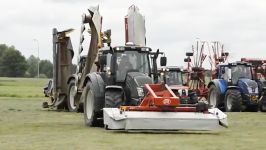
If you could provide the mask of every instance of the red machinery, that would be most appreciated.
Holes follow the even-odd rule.
[[[254,78],[255,77],[257,78],[255,79],[262,80],[260,79],[265,80],[266,74],[266,60],[262,59],[250,58],[241,58],[241,61],[251,63],[253,67]]]
[[[202,99],[202,98],[207,99],[208,94],[208,90],[207,85],[210,80],[217,78],[217,69],[216,67],[218,64],[226,62],[229,54],[228,52],[224,52],[224,46],[217,41],[213,42],[212,41],[211,47],[208,42],[202,41],[201,42],[197,41],[196,47],[192,45],[192,52],[187,52],[186,54],[187,58],[183,61],[187,62],[187,70],[189,75],[188,80],[189,78],[189,88],[194,91],[196,91],[197,95]],[[206,48],[209,52],[209,57],[208,55],[210,65],[210,69],[206,69],[204,65],[203,65],[207,55],[205,52]]]
[[[200,111],[199,109],[196,109],[196,105],[190,105],[186,104],[184,105],[180,104],[180,99],[174,93],[167,84],[145,84],[145,88],[148,90],[148,94],[146,96],[142,101],[140,105],[136,106],[121,106],[122,111],[123,110],[130,111],[159,111],[178,112],[196,112],[196,110]],[[208,109],[207,105],[206,107],[203,107],[201,111],[205,112],[205,111],[209,110]]]
[[[207,55],[204,52],[206,42],[201,42],[197,41],[197,43],[196,47],[192,46],[192,52],[187,52],[186,55],[188,57],[183,60],[186,62],[187,62],[187,69],[186,69],[188,72],[188,85],[191,90],[195,91],[200,98],[200,99],[205,98],[207,98],[208,91],[207,87],[205,83],[205,70],[203,66],[203,63]]]
[[[143,99],[140,105],[136,106],[120,106],[120,108],[103,108],[104,116],[104,124],[106,129],[119,130],[184,130],[215,130],[224,127],[228,127],[227,119],[227,115],[222,112],[217,108],[209,109],[207,104],[203,102],[200,102],[195,105],[184,105],[180,104],[180,100],[167,85],[161,84],[145,84],[145,88],[147,89],[147,94]]]

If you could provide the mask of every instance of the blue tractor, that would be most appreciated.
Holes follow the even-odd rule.
[[[258,111],[259,103],[259,97],[258,84],[254,79],[252,73],[252,68],[251,64],[244,62],[233,62],[235,63],[218,64],[216,70],[216,77],[218,78],[212,80],[208,85],[209,90],[208,95],[208,100],[209,104],[213,107],[217,107],[225,111],[232,112],[246,111],[250,111],[254,112]]]

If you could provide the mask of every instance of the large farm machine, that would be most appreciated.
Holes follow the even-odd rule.
[[[252,75],[252,65],[244,62],[236,62],[232,63],[220,64],[218,66],[218,78],[212,80],[208,86],[209,88],[209,95],[210,103],[212,106],[221,108],[222,107],[227,111],[241,111],[245,110],[252,111],[258,111],[258,103],[259,97],[258,84],[254,79]]]
[[[199,100],[205,100],[207,99],[208,91],[207,85],[206,83],[210,80],[211,76],[210,74],[210,70],[205,69],[205,68],[203,65],[205,60],[207,56],[206,52],[205,52],[208,47],[208,43],[204,41],[197,41],[196,46],[192,45],[192,51],[188,52],[186,52],[186,57],[184,60],[187,64],[187,69],[186,67],[185,72],[187,72],[187,79],[188,77],[187,83],[190,90],[195,91],[199,98]]]
[[[167,84],[162,83],[158,83],[157,58],[163,53],[158,50],[153,53],[152,49],[146,46],[145,27],[145,21],[143,16],[139,13],[139,9],[133,5],[129,8],[128,14],[125,19],[126,39],[125,45],[119,46],[112,46],[111,43],[110,31],[106,32],[101,32],[102,17],[100,15],[98,7],[93,7],[89,9],[89,14],[83,16],[81,38],[81,44],[79,52],[82,51],[83,31],[89,31],[91,38],[87,56],[83,57],[83,67],[78,65],[78,72],[74,74],[66,81],[68,92],[66,100],[72,102],[73,110],[76,109],[83,104],[84,116],[85,124],[89,126],[103,126],[107,129],[116,130],[213,130],[228,126],[227,121],[227,116],[217,108],[209,109],[205,103],[193,103],[191,104],[183,103],[180,96],[175,94]],[[162,56],[160,59],[160,66],[166,66],[166,57]],[[88,24],[89,30],[85,29]]]
[[[220,51],[218,48],[214,49],[211,61],[214,67],[212,73],[213,80],[208,84],[209,92],[208,99],[211,106],[220,108],[226,111],[258,111],[258,106],[259,96],[258,85],[252,72],[253,71],[251,63],[241,62],[236,62],[230,63],[226,62],[229,54],[230,53],[224,52],[223,45],[220,45]]]
[[[73,31],[73,29],[71,29],[59,32],[55,27],[53,30],[53,79],[49,80],[48,84],[44,89],[44,93],[46,97],[50,97],[51,102],[50,103],[46,102],[43,103],[43,107],[46,108],[50,107],[58,109],[65,109],[67,108],[66,99],[68,94],[67,85],[68,78],[72,73],[73,68],[72,61],[74,54],[70,37],[69,38],[69,33]]]
[[[244,62],[251,63],[252,65],[253,76],[258,85],[260,99],[259,102],[260,107],[260,111],[265,112],[266,112],[266,83],[265,79],[266,77],[266,60],[262,59],[248,58],[241,58],[241,61]]]

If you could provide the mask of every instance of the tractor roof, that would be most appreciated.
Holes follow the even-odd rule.
[[[228,63],[223,63],[218,65],[221,66],[232,66],[241,65],[249,66],[253,65],[247,62],[237,61],[236,62]]]
[[[183,70],[183,67],[181,66],[165,66],[167,67],[162,67],[157,69],[160,70],[165,69],[167,71],[178,71],[178,72]]]
[[[125,46],[117,46],[113,48],[113,50],[118,52],[121,51],[126,51],[124,50],[129,51],[134,51],[147,52],[151,52],[152,50],[152,49],[148,47],[144,47],[132,45],[128,46],[127,45]]]

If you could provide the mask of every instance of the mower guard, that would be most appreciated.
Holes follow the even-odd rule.
[[[220,129],[228,126],[227,119],[227,115],[218,109],[217,108],[209,109],[208,112],[203,113],[201,112],[164,112],[142,111],[124,111],[118,108],[103,108],[104,120],[104,124],[106,129],[115,130],[176,130],[199,131],[212,131]]]

